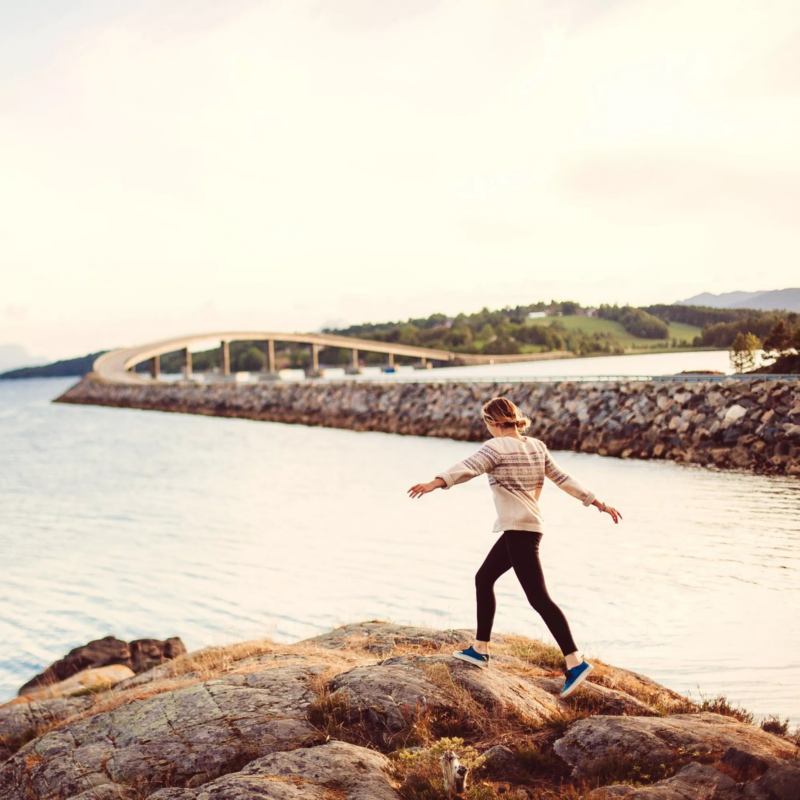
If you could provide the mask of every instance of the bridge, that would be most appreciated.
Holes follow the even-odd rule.
[[[310,344],[311,352],[311,375],[319,374],[319,349],[330,347],[351,350],[351,371],[359,371],[359,352],[370,352],[387,354],[387,365],[393,369],[396,356],[419,359],[419,366],[427,367],[433,362],[466,363],[464,355],[443,350],[321,333],[290,333],[245,331],[198,334],[165,340],[132,348],[113,350],[99,357],[93,364],[94,374],[101,379],[117,383],[145,383],[160,379],[160,356],[177,351],[183,352],[183,372],[187,378],[192,376],[192,348],[196,351],[206,343],[211,350],[216,344],[221,350],[222,375],[230,376],[230,343],[236,341],[263,342],[268,373],[276,374],[275,342]],[[135,367],[149,361],[150,379],[136,372]],[[472,356],[480,362],[473,361],[467,356],[469,363],[489,363],[486,356]]]

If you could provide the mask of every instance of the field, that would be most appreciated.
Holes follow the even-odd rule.
[[[661,348],[669,347],[673,338],[685,346],[691,346],[694,337],[700,335],[702,328],[682,323],[669,323],[669,339],[646,339],[633,336],[623,329],[621,324],[610,320],[578,315],[569,315],[561,317],[549,317],[538,319],[528,320],[527,324],[536,325],[550,325],[557,320],[569,331],[580,330],[589,335],[596,333],[605,333],[609,334],[627,349],[633,350]]]

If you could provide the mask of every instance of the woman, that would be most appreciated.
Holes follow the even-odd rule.
[[[592,671],[592,665],[580,658],[566,618],[561,610],[550,597],[545,584],[538,552],[544,522],[537,503],[546,477],[587,506],[592,505],[611,516],[616,524],[623,517],[617,510],[597,500],[595,495],[558,467],[545,444],[540,440],[522,435],[531,422],[513,402],[504,397],[496,397],[483,406],[483,419],[492,437],[476,453],[435,476],[434,481],[414,485],[408,492],[412,500],[438,488],[447,489],[487,472],[498,516],[493,531],[502,533],[476,574],[477,628],[475,643],[468,648],[454,652],[455,657],[481,667],[489,665],[488,648],[496,605],[493,587],[499,577],[513,567],[531,605],[541,615],[566,659],[565,682],[560,696],[566,697],[580,685]]]

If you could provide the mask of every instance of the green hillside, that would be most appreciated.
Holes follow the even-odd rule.
[[[684,323],[668,322],[669,335],[667,339],[647,339],[634,336],[627,332],[621,324],[611,320],[581,315],[567,315],[559,317],[550,317],[527,320],[526,324],[547,326],[556,331],[562,329],[568,332],[580,332],[589,336],[604,335],[615,340],[626,349],[635,350],[649,350],[667,348],[676,342],[678,346],[692,347],[694,339],[702,334],[702,328]]]

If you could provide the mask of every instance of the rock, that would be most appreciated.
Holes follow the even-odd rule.
[[[22,748],[0,768],[0,796],[5,800],[28,800],[32,798],[69,798],[99,786],[111,786],[120,791],[133,784],[145,786],[168,780],[191,788],[241,767],[245,763],[280,750],[306,746],[320,740],[320,734],[307,722],[305,709],[316,696],[308,682],[325,668],[311,665],[278,667],[259,672],[227,675],[128,704],[68,724],[47,733]],[[58,787],[58,794],[52,794],[52,787]]]
[[[765,772],[770,765],[770,761],[758,755],[745,751],[740,750],[735,747],[731,747],[722,755],[721,762],[732,769],[740,775],[746,775],[752,778],[759,776]]]
[[[800,796],[800,762],[795,761],[778,764],[771,767],[758,779],[746,787],[743,793],[745,800],[798,800]]]
[[[629,694],[594,683],[585,682],[580,689],[583,705],[590,706],[597,712],[611,715],[636,714],[651,715],[654,709],[646,703]],[[555,697],[559,697],[563,683],[563,679],[543,678],[529,678],[529,682],[543,689]],[[571,701],[564,701],[569,707]]]
[[[571,766],[574,777],[589,777],[603,769],[610,758],[628,758],[646,768],[673,760],[683,753],[691,752],[704,757],[719,756],[731,746],[772,763],[791,756],[792,748],[786,740],[729,717],[705,712],[698,714],[681,714],[665,717],[619,717],[597,716],[577,721],[564,737],[555,743],[554,751]]]
[[[425,713],[444,715],[450,708],[450,698],[443,689],[428,679],[422,669],[409,662],[359,667],[334,677],[329,684],[331,691],[329,702],[335,706],[340,705],[349,725],[361,728],[365,737],[381,747],[392,748],[396,737],[404,733],[416,719]]]
[[[733,778],[709,765],[694,763],[688,764],[672,777],[647,786],[639,787],[628,784],[616,784],[596,789],[586,796],[586,800],[690,800],[798,800],[800,796],[800,764],[795,761],[771,766],[760,779],[745,785],[736,782]]]
[[[134,677],[134,671],[120,663],[108,666],[84,670],[61,682],[28,689],[26,694],[21,695],[5,704],[0,709],[8,705],[28,703],[52,698],[69,697],[106,691],[125,680]]]
[[[737,446],[731,450],[729,454],[730,463],[738,467],[744,467],[749,465],[753,459],[753,455],[746,447]]]
[[[342,626],[324,634],[304,640],[301,644],[308,644],[331,649],[353,648],[364,649],[379,656],[395,652],[399,649],[409,652],[429,653],[439,651],[442,647],[460,645],[474,636],[474,630],[451,630],[443,631],[412,626],[407,626],[379,621],[373,621]]]
[[[629,800],[742,800],[741,792],[733,779],[710,766],[696,763],[692,763],[680,770],[676,775],[648,786],[639,788],[624,784],[600,788],[587,794],[587,800],[615,800],[620,797]]]
[[[123,665],[136,672],[140,672],[166,660],[172,659],[187,652],[180,638],[175,637],[162,641],[151,639],[135,640],[129,644],[112,636],[107,636],[71,650],[64,658],[55,662],[20,688],[19,695],[26,694],[37,687],[61,681],[77,673],[87,669],[113,665]]]
[[[134,673],[139,674],[165,662],[176,658],[186,653],[186,649],[180,637],[172,637],[165,640],[149,639],[143,639],[133,640],[129,643],[131,667]]]
[[[483,768],[487,773],[500,779],[504,778],[508,779],[516,775],[519,768],[518,760],[516,754],[507,747],[500,745],[496,745],[487,750],[483,755]]]
[[[165,789],[150,795],[150,800],[332,800],[336,798],[351,800],[398,800],[399,796],[393,787],[390,777],[391,762],[385,756],[372,750],[338,741],[332,741],[322,745],[270,755],[253,761],[236,773],[215,780],[198,789]]]
[[[494,713],[507,713],[528,724],[539,724],[562,714],[568,709],[568,705],[558,697],[563,681],[554,680],[556,687],[542,685],[544,679],[523,677],[501,669],[481,670],[447,656],[416,658],[417,665],[429,668],[439,665],[441,675],[447,683],[451,682],[468,691],[470,696],[481,705]]]
[[[47,700],[26,702],[17,704],[10,703],[0,706],[0,764],[12,755],[23,745],[61,721],[77,714],[89,707],[92,703],[92,696],[58,698]]]

